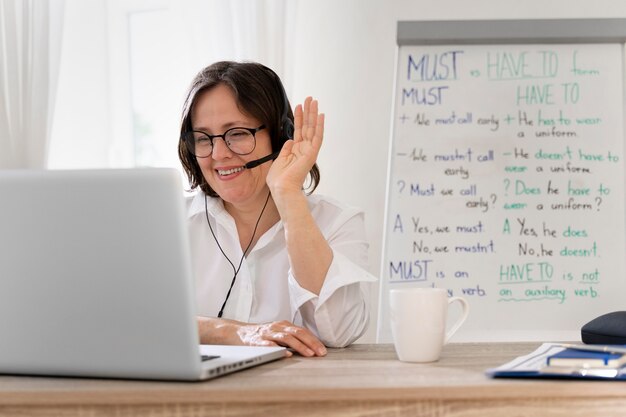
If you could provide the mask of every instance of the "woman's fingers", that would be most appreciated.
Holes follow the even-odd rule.
[[[318,101],[309,96],[305,100],[303,105],[297,105],[294,112],[294,142],[307,141],[312,141],[323,137],[323,116],[320,120],[319,107]]]
[[[312,98],[312,97],[308,96],[305,100],[303,108],[303,116],[302,137],[304,139],[306,139],[308,134],[310,120],[309,119],[309,114],[311,106]]]
[[[302,140],[311,141],[316,133],[318,122],[318,101],[309,96],[305,100],[303,105],[297,105],[294,115],[294,127],[297,134],[294,134],[294,140],[297,142]]]
[[[322,113],[317,116],[317,124],[314,138],[313,139],[313,144],[319,149],[323,140],[324,133],[324,129],[325,115]]]
[[[315,356],[316,354],[314,351],[295,337],[287,333],[281,332],[273,332],[265,336],[276,343],[281,346],[287,347],[292,349],[301,355],[307,357]]]
[[[302,105],[298,104],[295,109],[294,114],[294,135],[293,140],[297,142],[302,140],[302,136],[303,114],[303,110]]]
[[[324,356],[326,353],[326,349],[324,345],[307,329],[294,325],[289,322],[283,321],[270,324],[275,333],[274,337],[278,336],[278,340],[272,339],[279,343],[284,342],[286,346],[291,347],[303,356],[315,356],[313,355]]]
[[[305,139],[310,140],[315,136],[317,122],[318,114],[318,101],[313,99],[310,103],[309,111],[307,115],[308,120],[307,125],[308,129],[306,132]]]

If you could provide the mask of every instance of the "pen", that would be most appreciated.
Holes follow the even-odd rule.
[[[563,367],[547,366],[539,369],[539,374],[552,375],[562,375],[578,377],[588,377],[611,378],[615,378],[621,375],[621,370],[613,368],[596,368],[574,367]]]
[[[583,351],[598,352],[626,354],[626,347],[622,346],[600,345],[591,345],[569,344],[563,343],[561,344],[556,344],[556,346],[562,347],[570,349]]]

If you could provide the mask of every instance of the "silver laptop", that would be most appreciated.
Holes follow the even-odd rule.
[[[224,346],[199,346],[198,341],[184,201],[180,174],[172,169],[149,168],[121,170],[33,171],[0,171],[0,373],[40,375],[179,380],[198,380],[207,379],[283,357],[285,348]]]

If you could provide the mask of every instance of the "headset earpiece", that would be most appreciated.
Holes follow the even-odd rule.
[[[295,129],[293,121],[289,118],[289,114],[290,108],[288,99],[287,94],[281,81],[279,76],[271,69],[269,67],[265,67],[266,69],[274,78],[278,87],[281,91],[283,98],[283,111],[279,122],[281,146],[288,140],[293,139]]]
[[[280,87],[283,97],[283,112],[281,116],[280,124],[281,130],[280,134],[281,142],[284,143],[288,140],[292,139],[294,135],[294,130],[295,130],[293,121],[289,117],[289,112],[290,108],[288,98],[285,90],[279,77],[274,73],[276,81]]]
[[[281,139],[283,143],[287,141],[288,140],[293,139],[294,133],[295,130],[293,121],[287,117],[283,119],[283,121],[281,129]]]

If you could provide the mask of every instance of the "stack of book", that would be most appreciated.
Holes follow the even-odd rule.
[[[540,370],[542,374],[569,375],[593,376],[613,378],[617,377],[622,369],[626,364],[626,346],[600,345],[563,345],[565,349],[547,357],[546,365]]]

